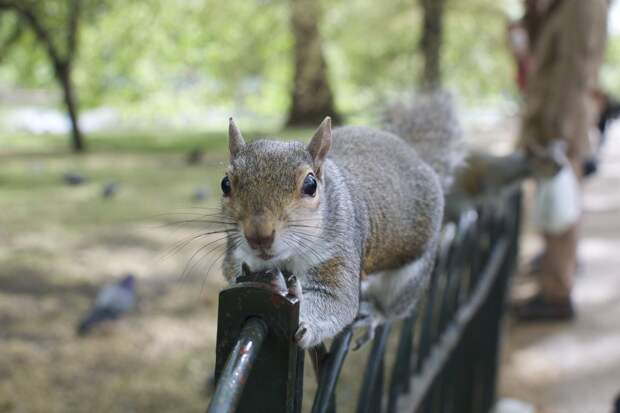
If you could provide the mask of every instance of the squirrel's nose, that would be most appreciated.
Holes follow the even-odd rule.
[[[246,238],[249,244],[252,249],[269,249],[273,243],[275,236],[275,229],[270,234],[266,235],[265,234],[255,233],[250,235],[246,233]]]

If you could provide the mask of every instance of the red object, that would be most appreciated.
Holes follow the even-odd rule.
[[[528,77],[529,67],[530,66],[529,57],[526,56],[521,58],[517,59],[517,73],[516,78],[517,84],[520,90],[523,91],[526,89]]]

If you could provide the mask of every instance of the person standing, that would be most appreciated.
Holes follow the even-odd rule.
[[[526,0],[526,14],[523,21],[529,37],[530,59],[524,98],[524,108],[520,144],[526,150],[532,147],[546,147],[551,140],[561,139],[566,143],[567,155],[577,180],[581,179],[583,162],[589,153],[588,133],[596,118],[595,107],[591,92],[598,84],[598,74],[604,54],[607,32],[607,14],[610,0]],[[538,277],[538,294],[515,307],[517,318],[521,320],[571,320],[575,314],[571,296],[577,261],[578,223],[560,232],[543,232],[545,245]]]

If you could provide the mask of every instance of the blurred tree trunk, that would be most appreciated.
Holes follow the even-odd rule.
[[[423,11],[423,26],[420,41],[420,46],[423,56],[423,70],[421,75],[420,84],[423,89],[435,89],[441,87],[441,53],[443,29],[442,23],[446,0],[419,0]]]
[[[73,86],[71,72],[72,72],[71,65],[62,65],[62,67],[57,70],[57,77],[61,86],[63,94],[63,98],[71,124],[71,136],[73,149],[77,152],[81,152],[85,150],[84,141],[79,122],[77,105]]]
[[[0,0],[0,11],[11,11],[17,14],[18,18],[26,24],[34,33],[37,40],[44,47],[54,72],[55,77],[63,93],[63,100],[71,125],[71,142],[74,152],[82,152],[86,149],[79,124],[77,99],[72,82],[72,69],[77,49],[78,28],[81,11],[81,0],[69,0],[67,12],[66,31],[61,33],[63,54],[52,36],[57,34],[56,29],[46,26],[45,20],[37,10],[37,3],[28,3],[18,0]]]
[[[294,81],[292,93],[292,100],[286,126],[317,126],[327,114],[332,117],[332,122],[339,123],[340,117],[335,108],[333,94],[329,83],[327,65],[322,50],[322,45],[318,27],[320,18],[320,3],[315,0],[292,0],[291,9],[291,28],[295,39],[294,54]]]

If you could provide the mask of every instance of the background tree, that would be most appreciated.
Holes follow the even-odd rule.
[[[10,15],[9,18],[5,18],[0,21],[0,28],[3,25],[9,26],[5,30],[0,37],[0,64],[3,62],[12,46],[18,42],[22,36],[23,31],[24,27],[22,24],[19,24],[19,19],[14,18],[10,18]]]
[[[118,116],[116,124],[125,128],[150,128],[154,125],[189,128],[198,127],[215,127],[215,116],[204,116],[216,107],[224,118],[229,114],[248,116],[256,129],[272,129],[285,124],[292,106],[295,42],[291,19],[292,1],[231,1],[207,0],[178,2],[165,0],[133,1],[109,0],[81,0],[83,5],[79,33],[79,56],[72,66],[72,83],[79,96],[80,113],[95,108],[107,107]],[[371,123],[377,111],[396,95],[421,81],[425,61],[419,46],[423,24],[423,10],[418,0],[394,0],[378,6],[376,0],[356,0],[354,9],[347,0],[331,0],[320,16],[320,26],[322,53],[328,66],[334,105],[352,123]],[[518,97],[512,76],[512,60],[505,47],[505,23],[510,11],[506,3],[492,0],[472,0],[465,2],[446,1],[443,19],[441,85],[454,91],[465,106],[500,105]],[[21,24],[22,34],[0,64],[0,87],[5,90],[13,88],[47,92],[57,89],[57,82],[45,50],[27,25]],[[45,6],[56,5],[58,18],[48,27],[58,28],[51,33],[62,47],[67,0],[45,0]],[[14,12],[0,13],[0,43],[9,37],[17,19]],[[618,70],[610,64],[605,76],[610,85],[620,85]],[[620,48],[610,47],[613,56],[620,56]],[[5,107],[16,107],[9,98]],[[19,0],[26,5],[36,0]]]
[[[333,94],[329,82],[327,64],[323,54],[321,38],[319,33],[320,3],[315,0],[292,0],[291,9],[291,27],[294,37],[294,78],[291,105],[287,122],[287,126],[310,126],[318,124],[326,115],[330,115],[337,124],[341,119],[335,108]]]
[[[443,37],[443,18],[446,0],[419,0],[423,13],[422,31],[420,41],[420,47],[423,57],[423,65],[420,84],[423,88],[430,89],[434,89],[441,86],[441,52]]]
[[[6,44],[13,44],[21,34],[24,26],[30,29],[38,42],[44,49],[52,67],[55,78],[62,89],[63,99],[71,124],[72,147],[77,153],[85,150],[85,145],[79,124],[77,99],[72,80],[72,71],[78,47],[78,31],[83,4],[81,0],[52,1],[48,0],[33,1],[23,0],[0,0],[0,13],[13,13],[17,16],[16,29],[8,39]]]

